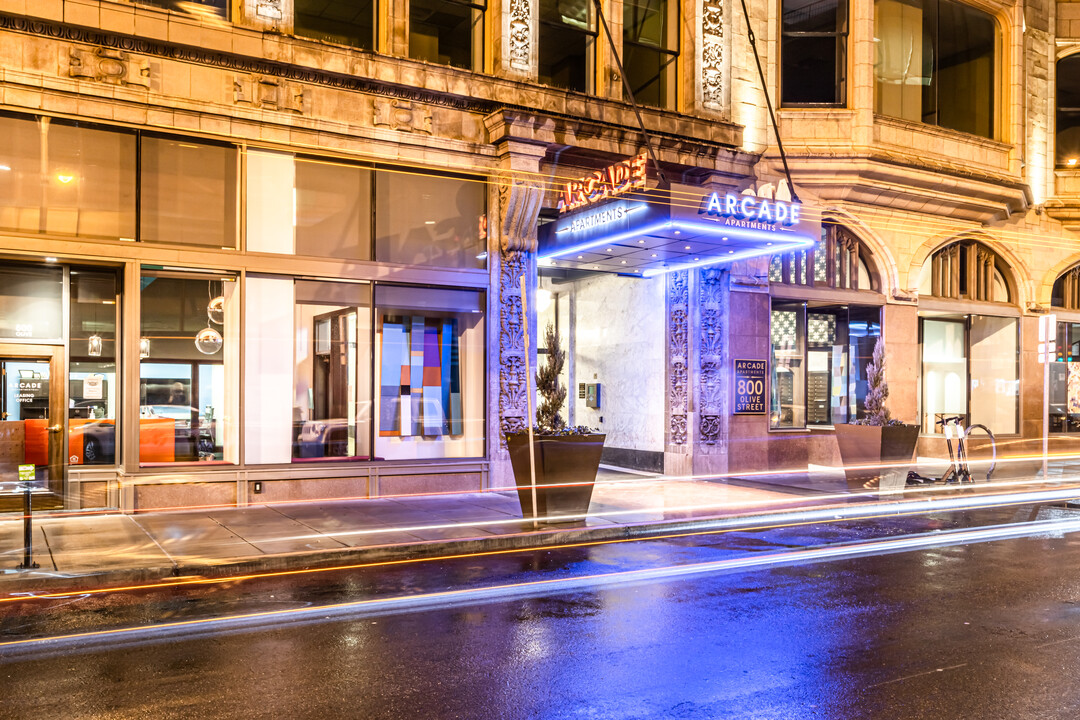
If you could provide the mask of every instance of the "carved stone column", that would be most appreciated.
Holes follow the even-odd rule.
[[[494,178],[496,189],[492,194],[496,209],[494,229],[489,238],[489,267],[491,274],[491,290],[489,331],[488,444],[490,464],[490,485],[494,487],[513,486],[513,478],[503,434],[526,429],[528,418],[527,398],[531,387],[525,368],[526,351],[523,337],[521,276],[526,278],[529,319],[530,363],[536,369],[536,312],[533,303],[536,285],[536,221],[543,197],[543,190],[535,183],[515,179],[515,173],[505,172],[501,178]],[[535,173],[542,149],[532,149],[516,156],[509,152],[504,157],[505,166],[531,165],[531,173]]]
[[[691,387],[689,379],[691,358],[689,318],[689,279],[687,270],[667,274],[666,300],[667,388],[667,427],[665,433],[665,473],[671,475],[685,475],[691,472],[692,427],[690,420]]]
[[[698,272],[694,312],[697,322],[697,330],[695,334],[697,362],[697,412],[698,430],[693,449],[693,473],[721,473],[727,470],[728,422],[730,385],[727,340],[729,313],[729,273],[726,269],[704,268]]]

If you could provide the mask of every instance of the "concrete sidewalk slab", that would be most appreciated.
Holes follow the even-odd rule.
[[[0,592],[50,588],[87,587],[149,581],[180,575],[226,576],[230,574],[427,557],[453,553],[502,550],[637,536],[728,515],[747,512],[751,508],[774,508],[797,505],[807,499],[776,492],[703,481],[649,479],[605,473],[606,481],[597,481],[589,516],[568,522],[535,526],[530,519],[523,519],[515,491],[250,506],[133,515],[37,516],[35,531],[41,537],[35,555],[45,559],[40,571],[12,571],[22,547],[20,519],[0,521],[0,538],[5,544],[1,558],[11,560],[0,573]]]

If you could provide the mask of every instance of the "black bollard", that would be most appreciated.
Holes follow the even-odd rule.
[[[24,513],[23,517],[24,525],[24,558],[22,563],[17,566],[17,569],[36,569],[40,567],[38,563],[32,562],[32,498],[31,493],[33,484],[27,481],[24,485]]]

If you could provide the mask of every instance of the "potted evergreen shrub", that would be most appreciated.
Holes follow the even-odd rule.
[[[868,388],[865,403],[866,417],[835,426],[836,436],[849,490],[876,488],[886,490],[901,489],[905,487],[908,465],[912,460],[919,433],[918,425],[908,425],[893,419],[887,405],[889,390],[885,375],[884,344],[879,336],[875,344],[872,360],[867,369]]]
[[[606,435],[583,426],[568,427],[560,414],[568,392],[558,379],[565,362],[565,352],[561,347],[560,338],[550,323],[545,332],[547,351],[546,363],[538,369],[536,376],[537,390],[542,400],[537,409],[533,437],[535,461],[537,517],[552,522],[566,516],[568,521],[576,520],[587,513]],[[507,433],[507,443],[524,519],[533,518],[529,441],[527,432]]]

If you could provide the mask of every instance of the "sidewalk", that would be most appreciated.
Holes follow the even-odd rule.
[[[65,516],[60,513],[35,513],[33,528],[34,560],[41,568],[28,571],[15,570],[23,554],[22,516],[0,521],[0,593],[123,584],[190,575],[223,577],[240,573],[373,562],[621,538],[690,529],[714,518],[802,506],[814,498],[715,482],[651,478],[601,470],[587,518],[567,523],[541,523],[535,530],[531,520],[523,520],[518,500],[514,492],[497,492],[266,505],[193,511]]]
[[[60,512],[35,512],[33,526],[34,570],[15,570],[23,556],[23,522],[18,514],[0,520],[0,596],[21,592],[62,591],[145,583],[191,576],[221,578],[245,574],[411,560],[449,555],[503,551],[676,534],[778,519],[775,515],[854,503],[886,506],[903,498],[895,497],[881,502],[873,493],[848,495],[836,470],[722,481],[645,477],[601,469],[587,517],[570,522],[538,524],[522,518],[516,492],[508,491],[336,501],[322,501],[135,514],[104,513],[74,516]],[[1051,480],[1080,482],[1072,467],[1052,467]],[[940,493],[974,490],[976,486],[929,488]]]

